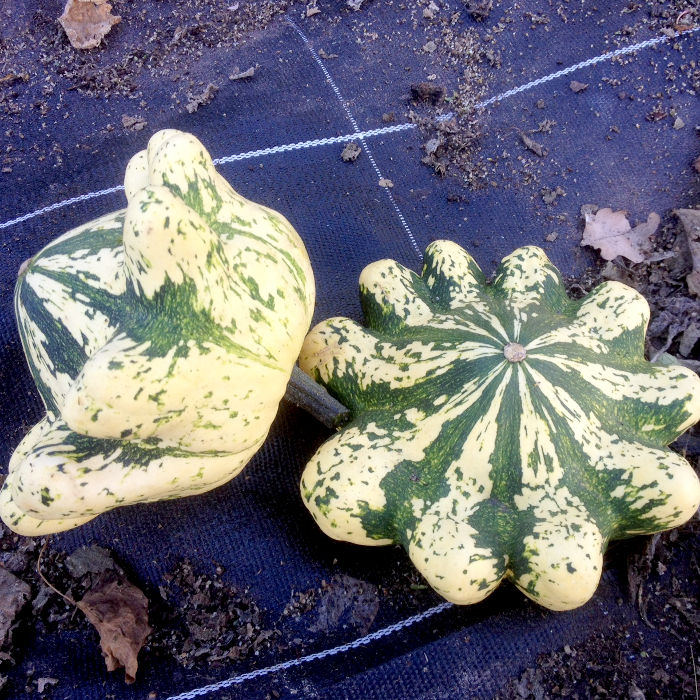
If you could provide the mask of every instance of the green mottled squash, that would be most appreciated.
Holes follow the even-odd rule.
[[[313,273],[302,241],[284,217],[237,194],[216,171],[208,153],[194,136],[168,129],[153,135],[146,149],[131,159],[124,178],[128,207],[66,233],[38,253],[21,273],[16,290],[16,316],[29,365],[48,415],[30,431],[14,452],[0,497],[0,516],[11,529],[28,536],[50,533],[78,525],[115,506],[177,497],[209,490],[235,476],[260,447],[275,416],[311,318],[314,301]]]
[[[332,318],[313,328],[302,348],[300,366],[352,410],[352,421],[321,446],[305,468],[301,483],[302,498],[323,531],[334,538],[364,545],[401,544],[432,587],[450,601],[463,605],[484,599],[505,577],[536,602],[557,611],[584,604],[595,592],[601,573],[603,552],[609,540],[672,528],[691,518],[700,503],[700,482],[688,462],[666,446],[700,418],[700,378],[688,368],[647,363],[643,354],[649,307],[638,293],[622,284],[607,281],[580,300],[569,299],[557,270],[538,247],[522,247],[503,260],[491,285],[466,251],[452,242],[436,241],[427,249],[421,277],[389,259],[369,265],[359,279],[367,329],[346,318]]]

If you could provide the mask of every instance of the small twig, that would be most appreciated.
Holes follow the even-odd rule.
[[[40,578],[45,585],[69,603],[77,608],[78,606],[76,602],[68,595],[63,593],[54,586],[43,574],[40,567],[42,558],[44,553],[47,548],[49,541],[48,537],[40,551],[38,556],[36,566],[37,572]]]
[[[693,668],[693,673],[695,689],[695,694],[696,700],[700,699],[698,684],[698,678],[696,666],[694,657],[693,646],[691,642],[690,646],[692,666]]]

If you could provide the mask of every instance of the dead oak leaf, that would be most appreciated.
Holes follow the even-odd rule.
[[[692,209],[680,209],[675,211],[682,224],[685,231],[692,261],[693,268],[691,272],[686,276],[686,280],[689,291],[694,295],[700,297],[700,210]]]
[[[109,569],[98,580],[95,584],[76,605],[83,612],[99,633],[101,647],[108,671],[113,671],[121,667],[125,667],[125,678],[127,683],[132,683],[135,679],[138,666],[137,655],[151,631],[148,621],[148,600],[144,593],[124,578]]]
[[[31,590],[28,584],[15,576],[4,568],[0,566],[0,647],[4,646],[10,639],[12,628],[20,611],[25,604],[31,597]]]
[[[59,21],[65,31],[72,46],[79,49],[90,49],[99,46],[104,36],[109,33],[113,25],[121,22],[121,17],[111,14],[112,6],[105,0],[68,0],[65,6],[63,14],[59,17]]]
[[[625,211],[614,211],[608,207],[594,212],[585,212],[585,227],[581,244],[599,249],[602,259],[611,260],[619,256],[623,256],[632,262],[639,263],[649,259],[652,246],[650,240],[651,236],[656,232],[660,222],[660,217],[654,212],[650,213],[646,222],[641,223],[632,228],[628,220]]]

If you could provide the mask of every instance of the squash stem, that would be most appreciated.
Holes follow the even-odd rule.
[[[285,395],[286,400],[305,410],[327,427],[333,429],[339,428],[350,419],[351,413],[349,409],[330,395],[326,389],[316,382],[295,365]]]

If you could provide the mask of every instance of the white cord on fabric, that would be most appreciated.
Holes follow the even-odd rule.
[[[620,48],[581,62],[502,93],[475,105],[478,108],[482,108],[542,84],[576,71],[619,56],[631,53],[669,41],[670,37],[660,36],[629,46]],[[700,27],[696,27],[681,34],[677,37],[673,36],[673,40],[699,31]]]
[[[445,602],[427,610],[347,643],[328,649],[252,671],[215,683],[168,697],[166,700],[190,700],[258,678],[289,669],[314,661],[337,655],[358,648],[412,626],[452,607],[453,604]]]
[[[302,30],[287,16],[286,22],[297,32],[322,72],[347,115],[354,130],[359,133],[359,128],[355,119],[335,82],[321,59]],[[388,186],[384,188],[386,195],[411,243],[419,259],[422,260],[422,252],[405,218]],[[358,138],[380,182],[384,179],[369,146],[363,138]]]
[[[114,187],[84,194],[52,204],[10,220],[0,223],[0,229],[4,229],[38,216],[72,204],[124,190],[124,185]]]
[[[357,132],[334,137],[328,137],[301,142],[276,146],[214,159],[214,164],[224,164],[241,160],[320,146],[330,145],[357,140],[361,141],[367,138],[413,129],[416,125],[408,123],[404,123],[388,127],[379,128],[362,132]]]
[[[275,146],[216,159],[214,163],[221,164],[319,146],[329,145],[354,140],[364,141],[364,139],[416,128],[415,124],[407,123],[344,135]],[[583,68],[655,45],[670,41],[669,37],[662,36],[651,39],[606,53],[571,66],[499,94],[476,105],[478,109],[502,101],[507,98]],[[34,211],[0,223],[1,230],[63,207],[112,193],[123,191],[123,185],[84,194],[43,207]],[[673,39],[680,39],[700,31],[700,27],[686,31]],[[454,115],[449,114],[438,117],[436,121],[443,121]],[[392,194],[388,193],[393,200]]]
[[[215,164],[223,164],[314,147],[329,145],[390,134],[415,128],[414,124],[405,123],[386,127],[333,137],[329,137],[282,145],[255,150],[214,159]],[[63,207],[98,197],[124,190],[124,185],[85,194],[55,203],[16,218],[0,223],[0,230],[20,223]]]

